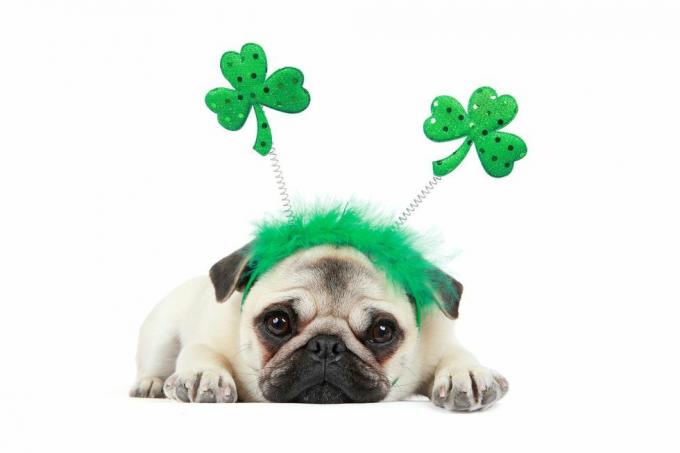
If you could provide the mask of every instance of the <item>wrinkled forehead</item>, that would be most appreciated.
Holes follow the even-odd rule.
[[[373,309],[395,312],[395,299],[401,299],[382,273],[377,270],[366,256],[351,248],[338,248],[327,246],[319,246],[298,253],[286,259],[265,275],[253,288],[246,304],[252,299],[257,307],[249,307],[258,311],[273,303],[290,300],[299,316],[305,318],[329,316],[346,318],[356,314],[356,310],[369,311]]]
[[[305,287],[311,290],[319,297],[323,297],[329,309],[342,309],[344,305],[354,302],[362,298],[380,297],[385,290],[384,280],[365,257],[357,252],[350,249],[331,250],[320,248],[300,257],[299,261],[292,266],[290,271],[294,276],[293,278]]]

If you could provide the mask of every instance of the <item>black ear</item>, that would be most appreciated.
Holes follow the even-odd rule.
[[[460,301],[463,291],[463,285],[454,278],[440,270],[436,270],[431,273],[431,283],[437,294],[437,304],[442,311],[449,319],[457,319]]]
[[[214,287],[217,301],[222,302],[231,296],[234,291],[243,291],[253,270],[248,266],[249,262],[251,242],[216,263],[210,268],[209,275]]]

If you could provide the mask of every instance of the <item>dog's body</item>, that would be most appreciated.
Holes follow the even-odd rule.
[[[131,391],[131,396],[170,398],[187,402],[284,401],[319,403],[392,401],[418,394],[427,395],[437,405],[451,410],[470,411],[490,406],[507,392],[507,381],[497,373],[481,366],[473,356],[458,344],[453,334],[453,324],[444,311],[432,310],[423,319],[420,328],[416,325],[413,307],[406,294],[391,285],[366,257],[354,249],[320,246],[297,253],[281,262],[252,286],[243,305],[241,301],[247,262],[243,248],[213,266],[210,276],[193,279],[175,290],[154,308],[141,328],[138,350],[138,379]],[[449,317],[457,316],[458,296],[448,302]]]

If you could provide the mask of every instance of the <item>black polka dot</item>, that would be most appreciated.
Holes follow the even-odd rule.
[[[480,150],[479,148],[479,152],[482,154],[485,153],[485,149],[481,148]]]
[[[501,141],[501,138],[499,137],[495,137],[495,142],[497,143]]]
[[[261,127],[264,129],[267,129],[268,128],[268,124],[266,123],[262,123]]]
[[[468,140],[467,143],[469,145],[473,144],[472,143],[472,140]]]
[[[237,96],[238,100],[243,100],[243,95],[240,94]]]
[[[252,55],[253,59],[257,59],[259,58],[259,54],[257,53],[255,53]]]
[[[458,117],[458,119],[462,121],[464,118],[464,117],[461,113]]]
[[[510,163],[508,162],[507,162],[503,165],[507,168],[511,167],[510,166]]]
[[[441,129],[445,132],[448,132],[449,128],[446,126]]]
[[[442,165],[442,161],[440,160],[435,163],[439,166]]]
[[[251,73],[251,75],[250,75],[252,79],[254,79],[258,76],[257,75],[256,73]]]
[[[494,155],[494,157],[493,155],[491,159],[493,160],[491,161],[497,161],[498,159],[498,157]]]
[[[238,82],[242,82],[243,80],[244,79],[240,76],[238,76],[237,79]]]
[[[513,151],[514,149],[513,145],[509,145],[507,149],[510,151]]]
[[[265,92],[263,93],[269,93],[270,89],[268,87],[264,87],[263,91]]]
[[[447,107],[446,109],[447,113],[451,113],[452,112],[452,108],[451,107]]]
[[[260,143],[261,147],[265,147],[267,143],[265,141],[261,141]]]
[[[498,125],[502,125],[504,124],[504,120],[502,119],[498,119],[497,122]]]
[[[488,134],[488,130],[485,129],[481,132],[483,133],[481,134],[486,136]]]

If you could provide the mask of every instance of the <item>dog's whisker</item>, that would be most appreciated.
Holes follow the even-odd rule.
[[[233,361],[235,358],[239,356],[244,352],[249,349],[252,348],[252,343],[248,343],[242,347],[235,353],[231,355],[228,359],[228,360]]]

